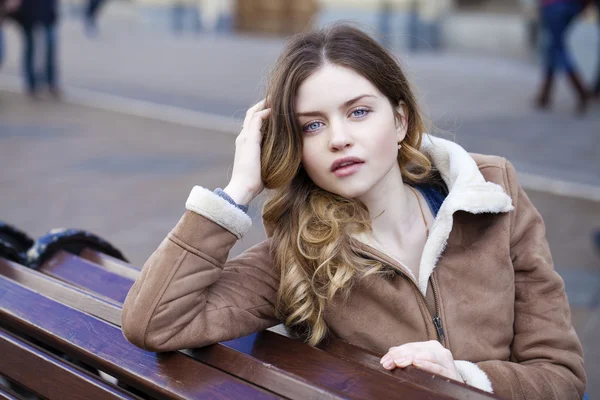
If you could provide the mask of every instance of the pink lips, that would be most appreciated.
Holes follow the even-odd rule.
[[[336,177],[345,177],[351,175],[355,173],[360,169],[363,164],[361,163],[355,163],[357,164],[352,164],[347,166],[336,169],[333,173]]]
[[[332,164],[330,169],[336,177],[345,177],[353,174],[357,172],[361,167],[364,161],[358,158],[354,157],[345,157],[337,160]]]

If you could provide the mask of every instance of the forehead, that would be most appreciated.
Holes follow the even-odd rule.
[[[379,97],[383,96],[372,83],[352,69],[330,64],[327,64],[317,70],[311,75],[300,85],[296,101],[296,110],[299,114],[303,112],[324,110],[337,107],[345,102],[362,94],[369,94]]]

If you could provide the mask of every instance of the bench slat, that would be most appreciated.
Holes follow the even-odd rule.
[[[410,382],[419,386],[425,387],[439,393],[444,393],[453,398],[468,400],[483,400],[498,399],[497,396],[462,383],[451,381],[442,377],[424,372],[414,367],[408,367],[403,369],[404,374],[398,374],[391,372],[400,380]],[[381,369],[380,357],[363,349],[356,351],[354,347],[338,339],[334,339],[318,347],[341,358],[348,361],[357,363],[371,369]]]
[[[79,257],[95,264],[111,272],[129,279],[134,280],[139,276],[140,270],[136,268],[132,265],[100,252],[93,250],[89,248],[85,248],[79,255]]]
[[[71,365],[64,360],[60,360],[47,352],[25,341],[14,336],[5,330],[0,329],[0,352],[5,360],[12,361],[0,363],[0,372],[6,376],[20,383],[27,388],[45,398],[52,399],[83,398],[92,400],[115,399],[140,399],[113,385],[106,383]]]
[[[110,256],[94,250],[87,248],[80,253],[79,257],[103,267],[109,271],[113,272],[134,280],[138,277],[141,271],[130,264],[129,264]],[[338,340],[333,340],[324,345],[320,346],[323,350],[337,355],[346,360],[356,362],[364,366],[374,369],[380,368],[379,359],[377,355],[366,352],[362,353],[352,351],[353,349],[343,344],[345,342]],[[410,368],[406,370],[408,381],[436,389],[436,391],[447,393],[451,395],[456,391],[456,385],[446,385],[443,380],[437,379],[429,374],[413,373],[414,369]],[[290,338],[282,324],[277,326],[268,329],[268,330]],[[464,390],[459,390],[454,396],[464,395]],[[496,398],[482,391],[481,393],[488,398]]]
[[[0,275],[0,324],[14,331],[22,332],[111,375],[135,388],[156,398],[181,399],[211,398],[234,399],[260,398],[269,399],[277,396],[178,353],[158,354],[142,350],[127,342],[119,328],[43,296],[5,277]]]
[[[133,284],[133,280],[118,275],[110,272],[90,262],[64,251],[59,251],[49,260],[43,264],[40,270],[46,274],[57,278],[69,283],[92,291],[121,303],[125,300],[126,295],[129,289]],[[81,269],[85,266],[85,272]]]
[[[347,386],[348,376],[357,373],[376,374],[369,378],[370,381],[392,379],[388,382],[378,382],[379,390],[385,392],[386,388],[393,390],[392,395],[397,395],[404,390],[407,397],[414,396],[424,397],[423,393],[417,393],[413,390],[425,390],[429,396],[434,392],[441,393],[452,393],[451,397],[473,399],[485,399],[496,398],[484,392],[426,373],[415,368],[400,369],[390,372],[383,370],[379,364],[378,358],[342,341],[337,341],[333,352],[324,352],[310,347],[295,340],[284,338],[279,334],[264,332],[196,350],[188,350],[184,352],[203,362],[273,391],[289,397],[305,397],[311,395],[323,396],[323,392],[317,391],[320,386],[323,390],[338,391],[339,396],[348,396],[361,390],[347,387],[347,392],[339,388]],[[76,257],[71,257],[72,267],[84,272],[87,263],[82,263],[77,267]],[[302,357],[289,353],[290,346],[299,346],[297,351]],[[346,368],[346,372],[339,375],[332,373],[337,368]],[[265,363],[269,365],[269,370],[257,375],[256,370],[263,370]],[[351,374],[346,365],[349,360],[353,363]],[[280,358],[281,362],[274,361],[274,355]],[[399,382],[406,387],[398,389]],[[281,344],[281,339],[288,340]],[[290,391],[291,386],[296,388]],[[291,359],[291,363],[286,360]]]
[[[420,371],[414,368],[406,368],[404,376],[396,378],[430,388],[437,392],[445,393],[453,397],[469,399],[481,399],[483,398],[492,399],[496,397],[487,393],[468,386],[468,393],[460,386],[467,387],[467,385],[456,383],[451,384],[430,374],[424,374]],[[356,352],[353,347],[346,345],[342,340],[331,340],[327,343],[318,347],[345,360],[358,363],[366,367],[376,370],[381,368],[379,361],[380,357],[367,351],[361,352]],[[89,249],[85,249],[80,255],[80,257],[103,266],[112,271],[116,271],[126,269],[128,277],[135,280],[141,271],[124,262],[99,252]],[[289,336],[281,324],[268,330],[284,336]],[[471,393],[471,391],[475,391],[480,393]]]
[[[120,327],[120,307],[111,304],[105,305],[102,299],[96,299],[93,294],[83,292],[79,289],[34,270],[29,269],[12,262],[0,259],[0,274],[6,276],[55,300],[102,319]],[[233,364],[248,366],[250,372],[254,375],[260,370],[266,370],[261,376],[267,380],[262,382],[266,388],[277,393],[284,393],[293,398],[330,397],[327,392],[311,385],[295,376],[287,372],[265,366],[262,362],[252,359],[236,351],[223,346],[216,345],[223,348],[218,352],[218,358],[225,360],[232,360]],[[231,372],[226,364],[220,363],[224,372]],[[251,383],[260,383],[250,378]],[[236,375],[245,378],[244,374]],[[85,271],[84,265],[81,270]]]
[[[301,359],[302,370],[311,372],[308,376],[303,376],[295,371],[290,372],[285,364],[277,366],[271,364],[263,354],[259,358],[249,355],[249,349],[257,346],[268,349],[267,354],[275,353],[282,357],[297,357],[287,352],[287,345],[273,344],[268,341],[256,342],[256,334],[243,338],[195,351],[186,351],[186,353],[203,362],[284,396],[301,399],[313,397],[328,398],[343,398],[353,394],[360,395],[362,391],[347,385],[352,373],[345,371],[332,375],[329,364],[323,364],[323,357],[339,364],[344,363],[336,358],[291,339],[283,338],[309,351],[316,352],[317,360]],[[61,282],[50,282],[55,279],[8,261],[0,262],[0,274],[18,279],[18,282],[28,286],[33,282],[36,289],[51,297],[58,296],[63,302],[66,298],[69,303],[84,312],[97,316],[120,326],[120,319],[115,319],[114,305],[99,307],[94,304],[95,300],[102,304],[102,299],[94,299],[92,294],[81,293],[79,289],[67,286]],[[392,380],[382,385],[389,390],[383,395],[388,395],[394,391],[423,397],[423,389],[411,387],[397,389],[397,380]],[[371,379],[373,386],[382,386],[378,380],[386,377],[374,375]],[[364,370],[362,366],[352,365],[358,370]],[[322,365],[315,370],[314,363]],[[85,272],[85,264],[80,271]],[[74,293],[66,295],[69,290]],[[56,287],[51,287],[51,283]]]
[[[399,370],[392,373],[385,373],[370,369],[355,363],[345,361],[334,355],[270,331],[263,331],[245,337],[202,348],[185,350],[186,354],[213,366],[249,380],[254,378],[253,383],[263,385],[264,376],[252,376],[252,365],[257,362],[269,365],[271,369],[290,372],[297,378],[318,387],[322,387],[335,392],[346,398],[365,399],[398,398],[440,400],[453,398],[405,380],[398,380],[392,375],[404,372]]]
[[[44,274],[40,272],[20,265],[2,258],[0,258],[0,274],[26,287],[68,306],[79,309],[87,313],[98,317],[117,326],[121,325],[121,307],[118,302],[91,294],[83,289],[70,285],[61,280]]]

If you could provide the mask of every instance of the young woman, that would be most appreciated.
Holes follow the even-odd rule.
[[[470,154],[454,143],[426,135],[423,121],[409,83],[395,60],[367,34],[343,25],[294,37],[277,62],[265,100],[248,110],[236,147],[232,177],[225,190],[194,187],[187,201],[184,215],[147,262],[125,301],[122,318],[123,333],[133,344],[155,352],[198,347],[246,335],[283,322],[311,345],[335,336],[382,355],[382,368],[415,366],[512,399],[581,399],[586,386],[581,346],[570,321],[570,312],[561,277],[554,271],[541,217],[517,182],[515,169],[504,158]],[[228,261],[228,251],[248,230],[252,222],[245,212],[249,203],[266,187],[272,190],[262,212],[268,239]]]

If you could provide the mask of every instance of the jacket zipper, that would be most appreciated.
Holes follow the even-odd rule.
[[[400,269],[396,267],[390,263],[371,254],[365,254],[372,258],[374,258],[378,261],[391,268],[399,275],[403,276],[410,282],[411,282],[416,289],[426,308],[435,328],[438,340],[444,347],[447,347],[445,341],[445,333],[441,319],[439,316],[439,303],[438,294],[433,283],[431,276],[430,275],[429,281],[431,284],[434,296],[434,301],[435,315],[432,315],[427,304],[426,297],[422,294],[417,285],[412,278],[407,275]]]
[[[446,348],[445,341],[445,334],[441,319],[439,316],[439,307],[437,291],[430,276],[429,281],[431,282],[431,286],[434,294],[434,301],[435,315],[431,315],[431,313],[427,304],[426,298],[420,291],[418,287],[416,287],[417,290],[426,307],[429,314],[432,319],[433,324],[436,330],[438,341]],[[407,276],[403,274],[405,277]]]
[[[444,330],[440,316],[439,309],[439,300],[437,290],[433,282],[433,278],[430,276],[429,280],[431,281],[431,285],[433,292],[434,296],[435,310],[436,315],[433,318],[433,322],[437,332],[438,337],[438,341],[445,347],[447,347],[445,341],[445,334]]]

